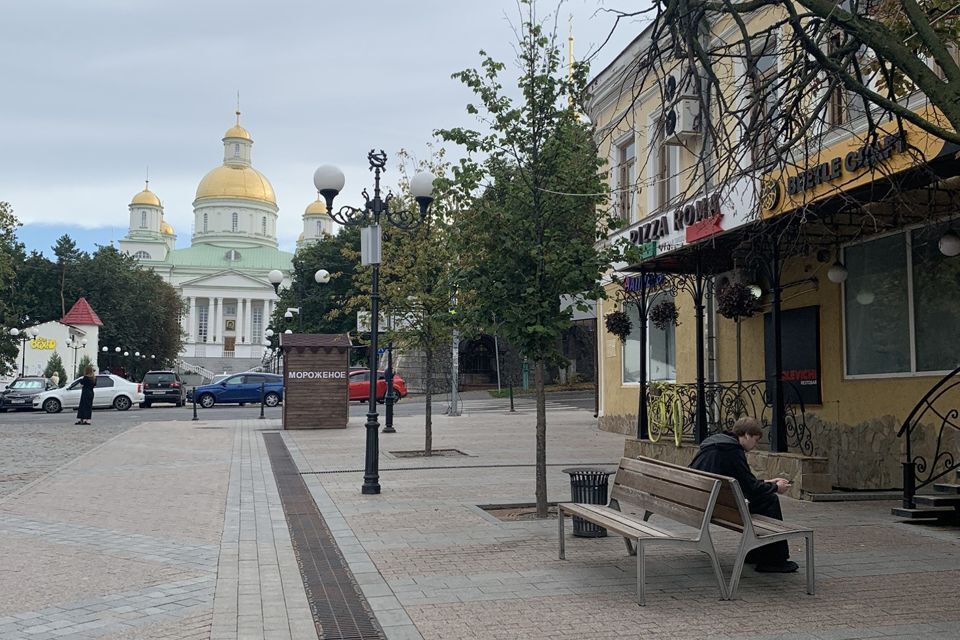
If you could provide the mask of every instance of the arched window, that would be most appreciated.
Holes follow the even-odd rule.
[[[316,222],[316,235],[318,238],[322,236],[323,232],[323,224],[322,220],[318,219]]]
[[[231,229],[234,233],[238,231],[238,212],[233,212],[231,216]]]
[[[231,249],[226,252],[225,256],[226,260],[233,262],[238,261],[242,258],[240,252],[235,249]]]
[[[266,216],[262,217],[262,235],[267,235],[267,221]]]
[[[151,258],[150,254],[146,251],[140,250],[135,253],[133,257],[137,258],[139,260],[150,260]]]
[[[146,210],[141,210],[141,214],[140,227],[143,228],[147,228],[147,214]]]
[[[204,212],[203,217],[203,232],[207,232],[208,230],[208,214]]]
[[[240,154],[240,144],[238,143],[234,143],[234,156],[239,158]]]

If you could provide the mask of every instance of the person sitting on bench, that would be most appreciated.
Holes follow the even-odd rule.
[[[758,480],[748,465],[746,454],[757,446],[762,435],[761,425],[755,418],[743,417],[736,421],[731,430],[708,437],[702,442],[698,453],[690,465],[694,469],[735,478],[748,502],[751,513],[783,520],[782,512],[777,494],[787,492],[791,483],[782,477],[766,481]],[[798,570],[798,565],[789,559],[789,548],[786,541],[782,541],[754,549],[747,554],[746,563],[755,564],[755,569],[760,572],[790,573]]]

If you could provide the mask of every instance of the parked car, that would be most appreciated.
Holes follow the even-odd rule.
[[[352,369],[349,374],[349,401],[355,401],[364,402],[369,400],[369,369]],[[393,380],[394,394],[394,402],[397,402],[408,394],[405,382],[400,375],[394,372]],[[384,371],[378,371],[377,388],[377,401],[383,404],[387,387]]]
[[[179,374],[173,371],[148,371],[144,376],[142,383],[143,385],[144,401],[139,404],[143,408],[149,407],[156,402],[163,402],[172,403],[179,407],[183,406],[186,400],[186,391]]]
[[[218,403],[260,403],[261,383],[264,383],[264,404],[271,407],[278,405],[283,400],[283,376],[265,373],[238,373],[230,376],[218,382],[196,387],[197,403],[204,408],[209,408]]]
[[[145,400],[141,384],[128,381],[116,375],[110,374],[97,374],[93,408],[107,408],[112,407],[121,411],[126,411],[135,403],[141,403]],[[48,413],[56,413],[61,411],[65,408],[75,408],[79,405],[81,392],[81,381],[79,378],[67,387],[43,392],[34,396],[32,404],[35,409],[41,408]]]
[[[33,397],[45,391],[57,389],[57,385],[45,377],[23,377],[12,380],[0,394],[0,413],[9,410],[33,410]]]

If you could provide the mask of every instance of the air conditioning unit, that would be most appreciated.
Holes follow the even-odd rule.
[[[701,135],[700,103],[696,98],[682,97],[666,110],[663,116],[664,137],[663,144],[682,146],[688,145],[690,141]]]

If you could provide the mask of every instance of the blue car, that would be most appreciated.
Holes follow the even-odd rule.
[[[260,403],[261,384],[263,384],[264,404],[271,407],[277,406],[283,400],[283,378],[279,375],[264,373],[240,373],[228,377],[218,382],[197,387],[195,391],[197,403],[204,408],[210,408],[219,403]]]

